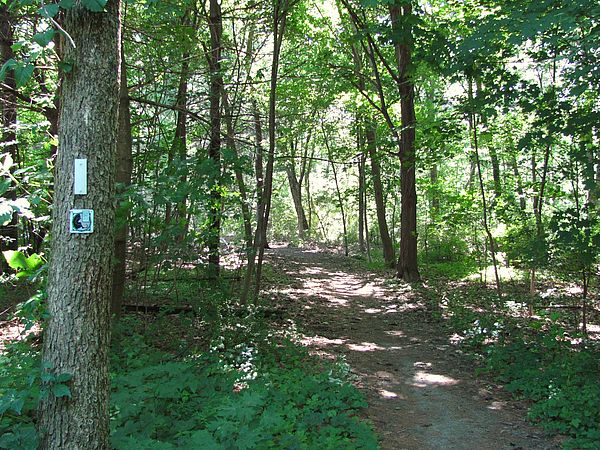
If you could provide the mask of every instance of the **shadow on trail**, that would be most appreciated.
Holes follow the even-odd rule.
[[[376,277],[360,268],[359,262],[341,256],[298,249],[282,248],[269,251],[268,258],[276,271],[284,273],[288,282],[273,288],[285,302],[284,307],[304,331],[303,343],[325,358],[343,357],[357,376],[357,385],[365,390],[369,403],[367,412],[381,438],[381,447],[385,449],[548,449],[558,448],[544,434],[524,422],[524,411],[506,402],[506,396],[495,387],[474,379],[472,362],[464,358],[449,341],[439,324],[430,321],[422,301],[409,285],[402,284],[386,285],[384,279]]]

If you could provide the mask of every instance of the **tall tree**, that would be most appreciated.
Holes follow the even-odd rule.
[[[121,61],[120,84],[118,118],[118,126],[117,149],[115,178],[117,194],[123,194],[131,182],[133,164],[132,149],[132,133],[129,94],[127,83],[127,73],[125,57],[121,43]],[[111,309],[112,314],[118,316],[121,310],[125,285],[128,229],[128,221],[126,208],[120,208],[123,215],[117,222],[115,234],[113,279]]]
[[[267,243],[266,238],[266,232],[270,215],[276,143],[276,109],[278,74],[281,50],[285,33],[288,15],[292,4],[292,0],[276,0],[273,6],[272,22],[273,26],[273,52],[271,64],[271,71],[269,101],[269,116],[268,123],[269,147],[264,182],[261,183],[257,209],[257,223],[252,251],[249,257],[241,298],[241,303],[247,303],[253,277],[255,273],[254,299],[256,299],[260,290],[260,284],[262,273],[262,264]],[[257,131],[257,150],[261,152],[259,136]]]
[[[241,166],[239,163],[240,157],[235,138],[235,128],[233,118],[234,113],[229,101],[227,93],[224,89],[222,95],[223,105],[225,114],[226,130],[226,143],[228,148],[233,154],[236,161],[234,165],[234,171],[240,197],[240,202],[246,247],[246,251],[249,251],[252,246],[252,221],[248,198],[248,192],[244,178],[244,174]]]
[[[39,437],[41,449],[110,449],[108,403],[109,386],[108,369],[109,325],[114,227],[114,173],[118,124],[120,28],[119,0],[109,0],[102,11],[90,11],[81,1],[65,11],[64,26],[77,47],[66,45],[65,59],[72,62],[73,68],[65,77],[62,88],[61,119],[59,130],[59,148],[56,166],[55,200],[53,214],[54,232],[48,286],[48,307],[49,319],[44,333],[43,360],[47,379],[68,380],[70,394],[52,389],[51,381],[47,381],[48,397],[40,403]],[[91,234],[73,234],[69,232],[69,210],[74,208],[89,208],[94,210],[94,228]],[[88,194],[80,197],[73,194],[74,158],[86,158],[88,166]]]
[[[415,146],[416,124],[414,101],[414,84],[412,70],[413,35],[412,28],[412,23],[414,19],[411,0],[396,0],[388,6],[392,25],[392,39],[394,46],[397,69],[397,83],[401,107],[401,127],[399,149],[401,168],[401,215],[400,250],[397,275],[406,281],[416,281],[420,278],[417,259],[417,211]]]
[[[391,239],[387,222],[385,201],[383,185],[381,179],[381,170],[379,156],[377,153],[377,144],[376,123],[373,121],[368,121],[366,125],[366,130],[365,134],[366,140],[366,144],[369,155],[371,166],[371,175],[373,186],[373,193],[375,200],[378,226],[383,250],[383,254],[386,265],[393,268],[395,263],[395,257],[392,239]]]
[[[15,164],[18,160],[16,131],[17,123],[17,112],[16,83],[14,69],[9,69],[0,89],[1,103],[2,131],[0,152],[7,153]],[[10,6],[14,2],[10,1],[0,5],[0,54],[1,58],[0,65],[3,65],[14,57],[12,47],[14,42]],[[3,225],[0,221],[0,252],[7,250],[18,250],[18,219],[16,211],[13,211],[11,216]],[[13,202],[16,198],[16,186],[14,182],[14,177],[10,177],[9,186],[2,195],[6,199]],[[0,257],[0,273],[7,269],[5,258]],[[12,167],[8,170],[12,173]]]
[[[291,137],[290,142],[290,158],[286,165],[286,171],[291,194],[296,213],[298,226],[298,234],[301,239],[305,237],[305,233],[309,230],[309,226],[302,199],[302,192],[306,170],[309,166],[309,144],[311,136],[310,131],[303,146],[302,154],[298,154],[298,150],[300,138]],[[299,174],[296,168],[296,159],[300,157],[300,169]]]
[[[413,68],[411,60],[413,49],[413,23],[415,19],[413,14],[411,1],[395,0],[388,5],[388,12],[391,22],[391,30],[386,30],[385,40],[393,42],[395,63],[389,62],[385,49],[381,47],[379,36],[374,35],[382,29],[368,21],[364,11],[360,11],[348,0],[341,0],[349,14],[364,53],[369,63],[372,74],[369,79],[375,90],[374,95],[364,88],[359,81],[353,81],[354,85],[371,106],[381,114],[397,146],[401,167],[401,215],[400,252],[397,267],[397,276],[407,281],[417,281],[420,277],[417,258],[417,215],[415,139],[416,117],[415,119]],[[385,93],[387,83],[384,74],[396,83],[398,93],[400,97],[401,117],[401,127],[397,124],[389,104],[389,93]]]
[[[221,152],[221,92],[223,85],[221,70],[222,35],[223,31],[221,6],[218,0],[210,0],[209,7],[209,16],[208,20],[211,46],[208,55],[210,83],[209,91],[210,111],[210,139],[208,155],[213,162],[213,175],[210,182],[211,202],[209,209],[209,215],[210,219],[208,243],[209,251],[209,270],[212,276],[218,276],[220,268],[220,254],[219,250],[221,222],[221,208],[222,201],[220,192]]]

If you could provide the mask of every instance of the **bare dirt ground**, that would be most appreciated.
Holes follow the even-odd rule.
[[[525,405],[509,400],[509,396],[490,380],[479,378],[474,374],[474,363],[451,344],[442,325],[430,319],[418,296],[409,285],[390,283],[361,269],[355,260],[334,254],[289,248],[269,250],[268,258],[276,272],[269,293],[304,332],[304,342],[324,357],[343,357],[357,377],[357,385],[364,391],[369,403],[366,413],[380,437],[381,449],[557,449],[560,443],[525,421]],[[279,281],[281,273],[286,275]]]

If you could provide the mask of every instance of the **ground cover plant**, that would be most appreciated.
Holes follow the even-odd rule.
[[[519,282],[513,285],[510,293],[500,297],[494,292],[471,282],[462,282],[439,297],[436,292],[429,297],[432,313],[446,324],[455,344],[473,356],[478,362],[478,372],[494,378],[517,398],[528,401],[528,418],[545,429],[566,436],[563,448],[597,448],[600,437],[600,381],[596,375],[600,370],[600,344],[597,333],[581,332],[581,311],[567,307],[574,299],[558,291],[538,301],[534,316],[528,316],[526,306],[530,301],[529,296],[521,291]],[[598,316],[593,314],[593,322],[597,324]]]
[[[352,384],[344,363],[323,363],[295,343],[292,333],[275,330],[264,317],[260,307],[239,308],[223,297],[215,311],[207,310],[205,316],[186,319],[166,307],[157,315],[134,313],[123,317],[114,332],[110,366],[111,378],[111,447],[118,449],[222,448],[227,449],[279,448],[377,448],[377,440],[371,428],[361,417],[360,412],[366,405],[364,398]],[[70,397],[68,374],[51,379],[40,368],[39,344],[32,335],[11,345],[1,357],[0,376],[0,449],[37,449],[39,444],[36,431],[37,403],[42,396]],[[208,335],[196,339],[188,333],[180,333],[182,329],[194,328],[193,322],[200,323],[196,330]],[[165,336],[172,336],[171,345],[164,345]],[[213,307],[217,296],[208,294]],[[42,379],[50,391],[41,385]]]

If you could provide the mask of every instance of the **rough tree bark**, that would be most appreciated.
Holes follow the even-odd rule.
[[[8,70],[0,91],[2,106],[2,145],[0,149],[0,153],[7,153],[15,163],[18,162],[16,129],[17,123],[16,84],[13,70]],[[12,47],[14,42],[13,35],[13,28],[9,9],[11,2],[0,5],[0,47],[1,59],[0,66],[14,57]],[[2,251],[18,249],[18,215],[14,211],[9,222],[0,227],[0,273],[8,269],[5,259],[1,255]],[[12,179],[10,185],[2,196],[9,201],[16,199],[16,185]]]
[[[110,302],[112,283],[112,259],[114,240],[114,174],[118,124],[120,28],[119,0],[109,0],[103,12],[89,12],[78,2],[73,8],[65,11],[64,27],[78,46],[65,48],[65,55],[73,64],[73,70],[65,76],[62,89],[61,115],[53,216],[53,240],[48,285],[48,322],[44,332],[42,361],[46,371],[56,375],[69,374],[72,378],[68,383],[72,397],[53,396],[51,383],[45,385],[51,392],[40,404],[38,429],[41,449],[110,449],[108,403],[109,389],[108,362]],[[68,214],[71,208],[93,208],[95,215],[94,232],[90,234],[69,234]],[[88,159],[88,195],[73,196],[73,165],[76,157]]]
[[[209,272],[211,276],[218,277],[220,269],[220,251],[221,207],[222,200],[219,189],[221,165],[220,155],[221,139],[221,120],[220,105],[222,82],[220,61],[221,57],[222,19],[221,7],[218,0],[210,0],[209,23],[211,46],[209,55],[210,87],[209,99],[210,103],[210,139],[208,155],[214,164],[214,173],[209,187],[211,192],[211,203],[209,207],[210,222],[208,239],[209,257]]]
[[[117,151],[115,177],[117,194],[122,193],[130,186],[133,166],[131,117],[129,95],[127,83],[127,73],[123,48],[121,43],[121,65],[118,122]],[[113,279],[111,309],[111,314],[118,317],[121,311],[126,274],[127,239],[128,235],[128,217],[125,213],[118,222],[115,233]]]
[[[416,162],[414,145],[416,122],[414,104],[414,85],[411,74],[412,30],[410,23],[412,12],[411,2],[395,1],[389,8],[394,40],[395,55],[398,73],[398,89],[401,100],[401,129],[399,149],[401,168],[401,216],[400,251],[397,269],[397,277],[409,282],[418,281],[420,277],[417,259],[417,207],[416,184]]]

